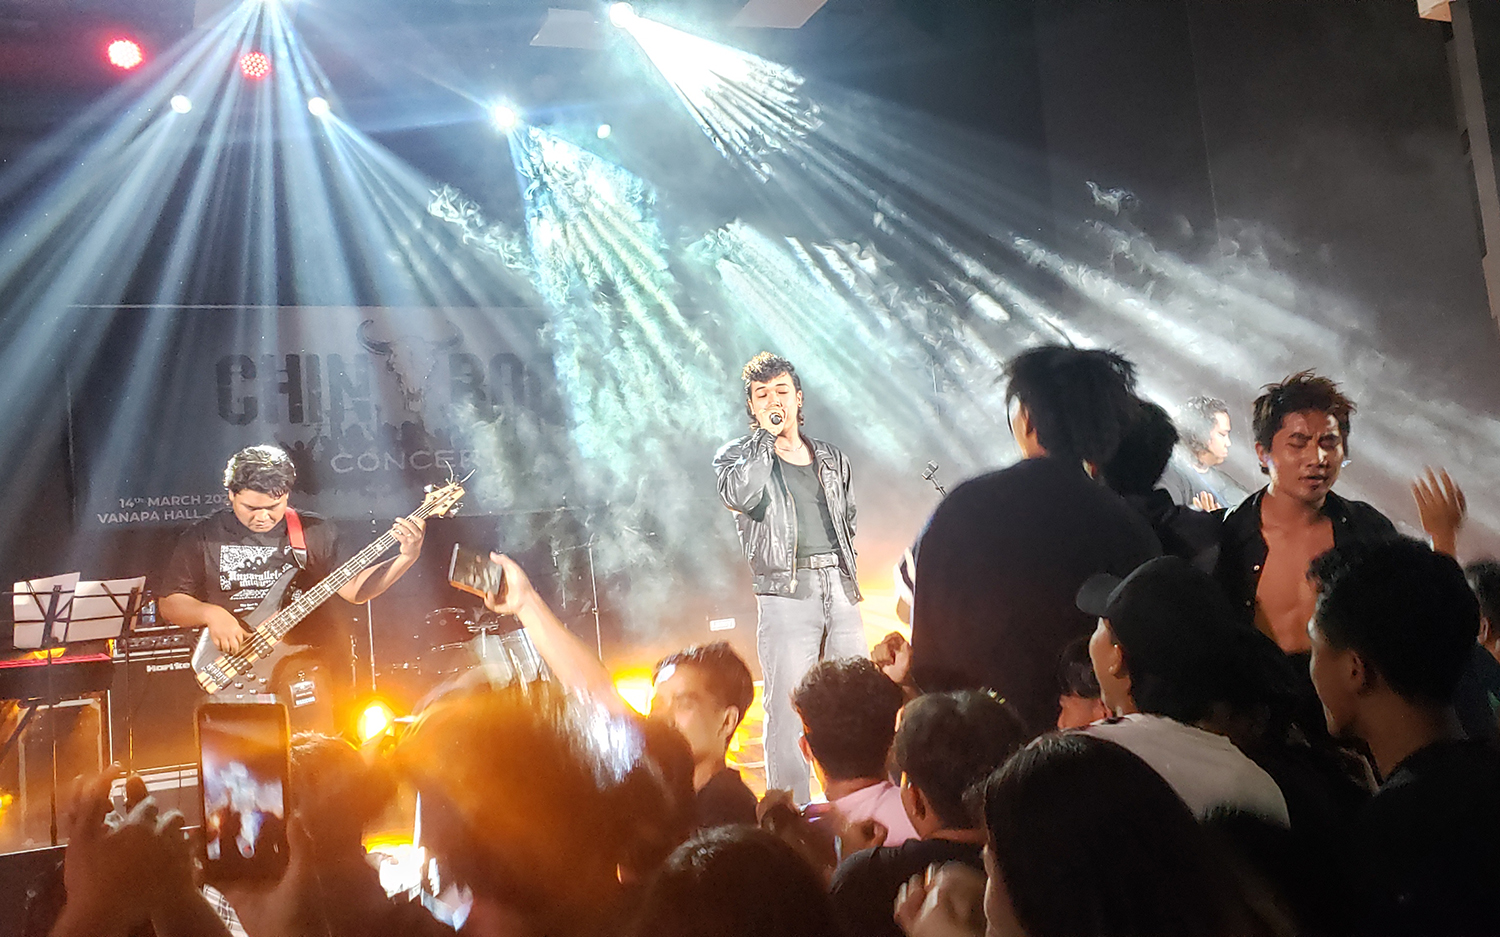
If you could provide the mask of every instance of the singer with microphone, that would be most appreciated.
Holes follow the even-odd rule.
[[[722,446],[714,460],[720,497],[734,515],[758,602],[757,649],[763,676],[767,789],[790,789],[799,804],[810,800],[809,768],[801,747],[802,728],[791,702],[792,690],[819,660],[865,655],[869,652],[861,620],[854,549],[855,507],[850,488],[851,471],[847,457],[834,445],[801,434],[803,395],[795,368],[785,358],[762,351],[745,365],[742,375],[751,433]]]

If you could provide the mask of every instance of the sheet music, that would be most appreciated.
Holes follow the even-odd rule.
[[[81,576],[80,572],[72,572],[67,574],[13,583],[13,609],[15,626],[13,642],[16,648],[39,648],[42,642],[43,625],[54,587],[61,586],[62,590],[58,603],[57,622],[64,622],[68,620],[70,606]],[[54,635],[61,638],[61,630],[55,627]]]
[[[124,627],[124,613],[128,608],[132,590],[145,590],[145,576],[128,579],[78,582],[71,610],[71,624],[67,629],[68,642],[108,639],[119,637]],[[56,623],[54,632],[58,640],[62,639],[63,626]]]

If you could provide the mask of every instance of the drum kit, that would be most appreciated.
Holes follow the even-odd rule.
[[[376,671],[381,691],[425,702],[456,684],[483,682],[493,686],[528,685],[551,679],[551,673],[518,620],[481,609],[447,607],[427,613],[422,634],[429,642],[429,650],[408,660],[393,663]],[[423,704],[417,703],[412,711],[420,710]]]

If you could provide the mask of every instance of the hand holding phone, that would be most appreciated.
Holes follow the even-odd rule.
[[[201,853],[206,879],[212,883],[276,880],[282,876],[288,861],[287,825],[289,817],[289,730],[287,710],[281,703],[206,703],[197,712],[200,786],[204,816]]]
[[[456,543],[451,558],[448,578],[452,586],[487,600],[497,600],[504,590],[505,580],[503,567],[491,560],[489,555],[468,550]]]

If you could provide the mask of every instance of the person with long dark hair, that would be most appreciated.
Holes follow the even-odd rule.
[[[983,905],[987,937],[1248,937],[1291,933],[1290,923],[1267,901],[1256,899],[1231,862],[1169,784],[1136,755],[1113,743],[1076,732],[1044,736],[1016,754],[986,782],[982,796],[987,839]],[[955,937],[962,933],[962,880],[931,874],[911,880],[899,900],[898,919],[911,937]]]

